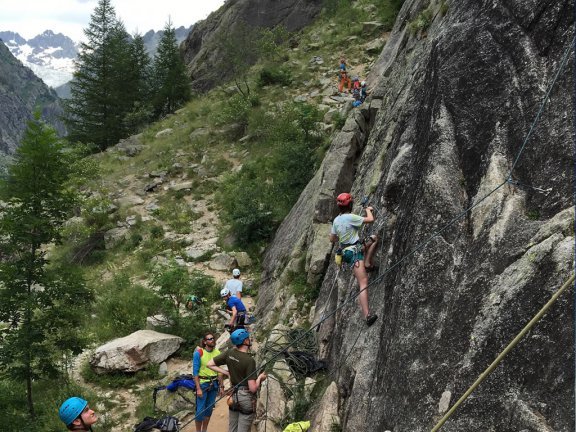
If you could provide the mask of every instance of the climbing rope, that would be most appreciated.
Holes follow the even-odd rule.
[[[497,357],[490,365],[476,380],[469,388],[432,429],[431,432],[437,432],[442,426],[456,410],[481,383],[496,367],[503,359],[519,342],[526,334],[542,317],[563,292],[570,286],[574,284],[575,277],[573,273],[572,275],[556,292],[542,308],[529,322]]]
[[[312,325],[306,333],[311,333],[325,321],[333,316],[347,304],[359,296],[361,292],[381,281],[385,276],[407,259],[412,256],[425,247],[434,239],[487,199],[497,191],[509,182],[512,177],[512,173],[525,149],[535,127],[539,120],[553,88],[568,59],[570,51],[576,40],[576,36],[566,50],[556,73],[546,92],[538,112],[520,149],[508,174],[507,178],[475,202],[462,211],[443,226],[428,237],[385,270],[382,274],[375,278],[362,290],[358,290],[355,294],[332,310],[329,314],[320,319],[316,324]],[[276,360],[283,352],[289,350],[290,344],[262,365],[260,369],[265,369],[267,365]],[[244,385],[250,379],[255,379],[256,371],[245,378],[231,389],[236,390],[240,385]],[[301,337],[293,341],[294,344],[299,342],[306,335],[302,335]],[[195,416],[189,421],[183,427],[194,421],[196,417]],[[215,401],[213,405],[223,398],[221,397]]]

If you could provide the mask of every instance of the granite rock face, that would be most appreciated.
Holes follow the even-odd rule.
[[[256,312],[264,325],[271,322],[277,298],[282,297],[287,268],[306,257],[311,246],[317,258],[324,246],[326,259],[322,275],[318,275],[320,259],[304,261],[309,280],[320,278],[321,290],[315,309],[314,323],[338,307],[338,311],[321,325],[318,334],[319,353],[328,360],[337,390],[338,415],[344,431],[363,430],[428,431],[574,272],[573,176],[573,95],[574,55],[568,51],[574,36],[573,2],[560,0],[546,2],[506,0],[449,2],[447,10],[439,1],[406,0],[391,34],[368,79],[372,96],[361,108],[352,111],[342,132],[335,138],[320,169],[278,231],[265,256],[263,281]],[[574,429],[574,378],[573,291],[565,292],[538,324],[444,425],[442,431],[566,431]],[[379,231],[382,238],[376,258],[381,270],[370,275],[370,306],[380,317],[369,330],[361,320],[358,304],[347,300],[357,289],[351,272],[336,272],[329,244],[318,242],[316,236],[335,214],[335,194],[349,190],[356,198],[367,197],[376,210],[377,222],[363,234]],[[566,54],[570,55],[548,97],[539,119],[529,134],[547,91]],[[414,32],[409,27],[427,7],[432,11],[429,25]],[[518,183],[506,183],[510,175]]]
[[[321,9],[322,0],[229,0],[219,9],[213,13],[205,20],[194,25],[186,40],[182,43],[181,48],[185,61],[191,74],[193,88],[200,91],[205,91],[220,83],[225,82],[232,78],[228,70],[216,67],[219,61],[218,46],[214,43],[219,33],[228,31],[233,32],[236,27],[243,24],[250,28],[272,28],[279,25],[283,26],[289,31],[297,31],[311,22]]]

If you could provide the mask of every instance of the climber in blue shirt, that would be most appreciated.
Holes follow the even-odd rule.
[[[241,299],[231,295],[231,291],[227,288],[223,288],[220,293],[222,298],[226,301],[226,305],[231,311],[232,315],[229,323],[225,326],[231,333],[235,330],[241,328],[245,328],[246,308]]]

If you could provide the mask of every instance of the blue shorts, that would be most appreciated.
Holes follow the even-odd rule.
[[[356,246],[349,247],[343,250],[343,261],[348,264],[354,264],[358,261],[363,261],[364,257],[362,247],[359,245],[354,245]]]
[[[210,382],[201,383],[201,388],[203,392],[203,396],[201,398],[197,396],[196,399],[196,414],[195,421],[203,421],[206,417],[211,417],[215,404],[219,388],[218,382],[216,381],[212,383],[212,387],[209,391],[210,386]]]

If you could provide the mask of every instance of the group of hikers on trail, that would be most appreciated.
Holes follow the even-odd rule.
[[[196,405],[195,420],[196,432],[206,432],[218,397],[228,396],[227,401],[229,408],[229,432],[250,432],[256,409],[256,395],[262,383],[267,377],[265,372],[257,374],[256,362],[249,352],[252,344],[250,334],[245,327],[245,323],[247,309],[241,299],[243,286],[240,269],[234,269],[232,273],[233,278],[227,281],[220,293],[231,313],[230,321],[224,326],[230,333],[230,341],[233,347],[222,354],[216,347],[216,338],[214,333],[210,332],[205,333],[192,358],[192,373],[195,386]],[[350,267],[358,283],[360,308],[367,327],[373,325],[379,317],[370,311],[368,301],[368,272],[377,269],[373,261],[378,241],[377,235],[371,235],[364,239],[359,238],[364,224],[372,224],[375,220],[372,206],[364,206],[365,216],[352,214],[354,199],[350,193],[345,192],[338,195],[336,201],[339,212],[331,224],[330,241],[338,245],[336,255],[338,263]],[[92,431],[92,425],[98,421],[98,417],[85,400],[75,396],[66,400],[59,409],[59,417],[70,431]],[[229,379],[231,387],[225,392],[224,377]]]
[[[338,89],[339,93],[343,93],[345,88],[350,93],[351,93],[354,100],[351,104],[356,107],[363,103],[367,96],[367,88],[366,81],[360,81],[359,77],[356,75],[350,78],[346,69],[346,61],[343,56],[340,60],[338,76],[338,82],[339,80]]]

